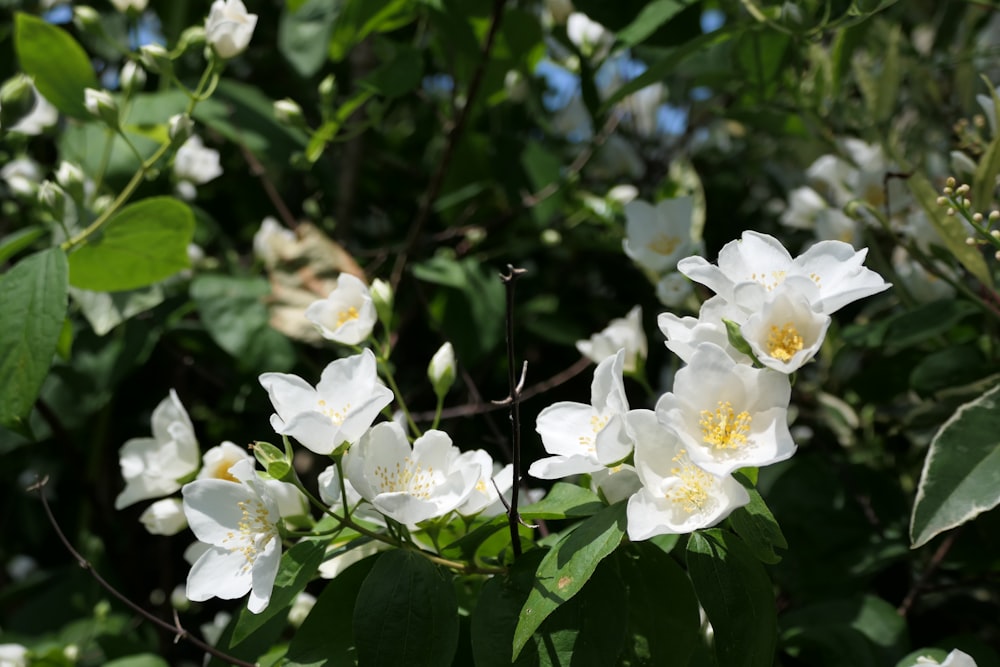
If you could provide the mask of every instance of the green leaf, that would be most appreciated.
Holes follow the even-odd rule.
[[[417,88],[420,84],[423,74],[423,56],[421,51],[414,47],[404,44],[396,44],[388,40],[383,40],[376,43],[382,53],[382,64],[363,80],[360,85],[371,89],[388,98],[393,98],[401,96]]]
[[[784,550],[788,545],[775,518],[757,490],[749,479],[738,473],[735,478],[746,488],[751,500],[746,506],[738,508],[730,515],[729,520],[735,532],[739,535],[756,558],[764,563],[773,564],[780,562],[781,558],[774,551],[775,546]]]
[[[785,650],[798,658],[802,663],[812,665],[850,665],[858,667],[880,667],[894,663],[907,648],[907,623],[888,602],[872,595],[860,595],[850,598],[815,602],[782,614],[782,644]]]
[[[715,529],[692,534],[688,542],[687,557],[688,571],[698,597],[714,629],[715,647],[719,667],[773,667],[777,627],[776,609],[771,582],[764,568],[738,538]]]
[[[290,340],[269,325],[269,314],[264,300],[271,292],[271,285],[266,279],[254,277],[250,278],[221,275],[201,275],[191,282],[190,293],[196,303],[203,323],[215,342],[238,361],[241,367],[258,372],[267,370],[286,371],[291,369],[296,359],[294,347]]]
[[[559,519],[585,517],[595,514],[605,507],[597,495],[588,489],[576,485],[558,481],[541,500],[535,503],[519,509],[520,516],[527,519]]]
[[[961,406],[934,436],[927,454],[920,479],[910,524],[910,540],[914,548],[921,546],[940,533],[955,527],[1000,504],[1000,384],[979,398]]]
[[[354,611],[353,621],[358,663],[375,667],[405,665],[415,667],[450,666],[458,643],[459,624],[457,602],[451,575],[421,556],[409,550],[398,549],[382,554],[361,586]]]
[[[326,60],[334,22],[339,14],[342,3],[337,0],[308,0],[299,7],[292,9],[287,3],[279,21],[278,40],[278,49],[300,76],[307,78],[318,72]]]
[[[645,6],[628,26],[618,31],[617,40],[630,46],[634,46],[642,42],[655,32],[658,28],[685,8],[686,3],[676,0],[654,0]]]
[[[169,667],[169,663],[157,656],[150,654],[138,654],[114,660],[104,663],[105,667]]]
[[[366,0],[347,2],[335,22],[332,36],[329,43],[329,56],[335,63],[345,58],[351,48],[373,32],[387,32],[403,26],[412,21],[416,15],[415,0]]]
[[[295,633],[288,648],[287,657],[289,667],[321,667],[327,665],[336,665],[351,662],[349,657],[353,654],[352,620],[355,600],[364,581],[372,569],[378,557],[370,557],[350,566],[331,581],[327,583],[308,616]]]
[[[294,545],[283,554],[268,606],[261,613],[254,614],[245,608],[241,610],[232,634],[231,646],[236,646],[274,617],[280,614],[285,614],[297,595],[306,587],[322,562],[326,552],[327,541],[320,539],[306,539]]]
[[[992,140],[979,160],[973,181],[971,194],[972,210],[983,212],[984,218],[993,200],[997,177],[1000,173],[1000,132]],[[984,78],[994,105],[994,124],[1000,116],[1000,96],[991,82]]]
[[[164,279],[190,266],[186,249],[192,240],[195,222],[193,214],[187,205],[171,197],[154,197],[129,205],[112,216],[102,228],[69,256],[70,282],[74,287],[99,291],[121,291],[141,288]]]
[[[29,247],[40,238],[45,235],[47,230],[42,225],[35,225],[23,228],[9,234],[0,239],[0,265],[4,264],[7,260]]]
[[[162,303],[165,297],[163,288],[157,284],[141,289],[117,292],[101,292],[71,288],[70,294],[97,335],[104,335],[126,320],[138,314],[149,310]]]
[[[601,560],[613,552],[624,538],[626,521],[626,503],[622,502],[606,508],[583,522],[574,530],[557,543],[546,555],[539,566],[535,583],[524,606],[514,636],[513,652],[516,656],[545,619],[562,604],[569,600],[581,590]]]
[[[627,587],[629,627],[636,640],[636,652],[653,665],[687,665],[690,657],[701,640],[698,602],[691,583],[686,574],[670,556],[654,544],[645,542],[633,544],[634,555],[623,552],[618,560],[622,577]]]
[[[546,552],[541,549],[535,549],[526,553],[515,561],[506,574],[495,576],[486,581],[482,588],[471,619],[471,641],[476,667],[500,667],[514,665],[528,667],[538,664],[538,658],[535,652],[527,648],[514,661],[512,657],[512,639],[519,620],[522,608],[532,588],[536,570]]]
[[[0,394],[0,425],[11,427],[22,422],[31,411],[52,362],[66,313],[68,284],[66,255],[60,248],[52,248],[28,256],[0,277],[0,311],[3,315],[4,324],[0,329]]]
[[[64,114],[81,119],[93,118],[84,105],[84,89],[89,88],[100,89],[89,59],[85,51],[66,31],[39,18],[18,12],[15,18],[15,47],[22,70],[33,78],[38,92]]]

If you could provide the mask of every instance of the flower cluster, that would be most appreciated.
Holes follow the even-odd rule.
[[[636,541],[662,534],[683,533],[714,525],[750,499],[745,487],[732,475],[740,469],[765,466],[791,457],[797,449],[788,429],[788,409],[791,392],[789,376],[817,354],[830,322],[830,315],[847,304],[887,289],[889,284],[862,264],[866,253],[839,241],[822,241],[794,259],[774,237],[750,231],[723,248],[715,265],[696,255],[679,261],[678,270],[689,278],[712,289],[717,295],[705,302],[698,317],[681,318],[666,312],[658,317],[669,348],[687,364],[676,373],[672,390],[659,397],[654,410],[629,409],[622,378],[627,353],[624,347],[598,364],[593,378],[591,404],[561,402],[542,410],[535,426],[550,457],[534,462],[528,473],[547,480],[588,472],[609,501],[628,496],[628,535]]]

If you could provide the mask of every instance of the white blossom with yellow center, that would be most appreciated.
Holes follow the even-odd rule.
[[[748,284],[771,292],[793,278],[811,282],[816,288],[810,299],[810,307],[817,312],[829,315],[851,302],[878,293],[890,287],[878,274],[862,265],[868,250],[855,251],[852,246],[841,241],[831,240],[820,241],[794,259],[775,237],[748,230],[743,232],[741,239],[728,242],[719,253],[717,266],[700,257],[688,257],[678,262],[678,270],[692,280],[704,284],[727,301],[747,310],[738,293],[741,287]]]
[[[186,594],[189,600],[203,601],[212,597],[235,599],[249,593],[248,610],[259,614],[268,604],[281,558],[281,542],[277,523],[280,519],[278,507],[270,489],[256,474],[252,460],[244,459],[236,463],[229,472],[239,483],[218,479],[202,479],[186,484],[182,490],[185,515],[194,534],[207,548],[193,564],[188,576]]]
[[[626,224],[626,237],[623,241],[624,252],[643,268],[655,274],[663,274],[675,268],[679,260],[695,252],[698,240],[692,237],[692,227],[694,219],[693,197],[680,197],[661,201],[655,205],[641,200],[633,200],[625,206]]]
[[[305,312],[305,317],[317,327],[324,338],[349,345],[358,345],[369,337],[377,319],[377,312],[368,288],[361,280],[351,274],[341,273],[337,282],[337,286],[326,299],[318,300],[309,305]]]
[[[467,500],[481,478],[481,466],[472,458],[463,456],[447,434],[438,430],[428,430],[410,446],[403,428],[395,422],[383,422],[371,428],[345,455],[343,465],[346,478],[360,495],[382,514],[410,527],[426,520],[447,515]]]
[[[730,474],[716,475],[700,467],[692,461],[677,434],[660,424],[655,413],[648,410],[632,410],[625,419],[635,439],[635,470],[642,485],[629,499],[627,508],[628,534],[631,540],[645,540],[657,535],[686,533],[715,525],[737,508],[750,502],[748,493]]]
[[[629,408],[622,378],[625,350],[619,350],[615,355],[602,361],[595,370],[591,388],[591,404],[563,401],[547,407],[538,416],[536,426],[546,452],[552,455],[535,461],[529,468],[529,474],[540,479],[557,479],[577,474],[592,473],[626,458],[631,451],[631,443],[622,419]]]
[[[731,320],[741,324],[746,318],[748,313],[719,296],[714,296],[703,303],[697,318],[689,316],[681,317],[669,312],[661,313],[656,320],[661,331],[667,339],[665,345],[685,363],[689,363],[699,344],[710,341],[722,348],[737,362],[749,365],[753,362],[748,356],[740,352],[730,345],[724,320]]]
[[[782,373],[792,373],[814,357],[819,351],[831,320],[830,316],[813,310],[806,295],[799,290],[781,289],[756,309],[741,326],[741,333],[761,363],[766,367]]]
[[[582,355],[597,363],[615,355],[620,348],[625,350],[623,372],[635,372],[648,355],[648,345],[642,324],[642,313],[641,306],[634,306],[624,318],[613,319],[604,330],[593,335],[587,340],[576,341],[576,346]]]
[[[661,424],[675,432],[691,462],[713,475],[726,475],[741,467],[762,466],[789,458],[796,450],[787,425],[787,410],[790,398],[790,385],[787,375],[767,368],[759,369],[735,362],[720,346],[709,343],[700,344],[687,365],[676,373],[673,391],[662,396],[656,406],[656,414]]]
[[[293,437],[310,450],[319,454],[329,454],[344,443],[354,444],[370,426],[381,410],[393,400],[393,392],[381,383],[377,376],[377,362],[372,352],[366,349],[360,354],[336,360],[325,368],[315,389],[298,376],[281,373],[264,373],[258,380],[267,391],[275,410],[270,423],[277,433]]]

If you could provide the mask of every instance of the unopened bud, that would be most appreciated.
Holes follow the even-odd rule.
[[[391,328],[391,324],[394,301],[394,295],[390,284],[380,279],[375,278],[370,285],[369,291],[379,319],[383,326],[388,330]]]
[[[428,377],[438,398],[442,399],[454,383],[456,374],[454,349],[450,342],[445,342],[433,356],[428,367]]]
[[[997,222],[995,221],[1000,220],[1000,211],[995,210],[990,212],[989,216],[989,220],[992,222]]]
[[[163,46],[156,44],[148,44],[140,47],[139,52],[141,62],[146,69],[155,73],[169,73],[172,69],[172,62],[169,54]]]
[[[192,119],[187,114],[176,114],[168,119],[168,133],[171,140],[171,145],[176,147],[182,144],[193,134],[194,126]]]
[[[189,49],[203,46],[206,41],[206,35],[204,26],[190,26],[182,32],[178,40],[177,49],[182,52],[186,51]]]
[[[283,124],[290,127],[301,129],[307,129],[307,125],[305,121],[303,111],[299,104],[288,98],[273,102],[273,108],[276,119]]]
[[[30,79],[23,74],[19,74],[6,81],[0,88],[0,128],[9,129],[31,113],[36,104],[35,93]]]
[[[974,246],[977,244],[977,240],[973,237],[967,237],[965,240],[965,244],[969,246]]]
[[[66,195],[60,186],[50,180],[45,180],[40,185],[38,189],[38,200],[43,209],[51,215],[55,220],[62,220],[65,214]]]
[[[111,128],[116,129],[119,127],[119,114],[117,104],[110,94],[106,91],[89,88],[85,88],[84,94],[85,96],[84,103],[87,110],[90,114],[102,120]]]
[[[122,67],[120,75],[120,82],[122,90],[127,96],[131,95],[142,90],[146,84],[147,78],[145,70],[135,61],[129,60]]]
[[[948,177],[946,180],[946,186],[950,188],[954,188],[956,185],[956,179],[953,177]]]
[[[983,215],[978,212],[973,214],[972,218],[974,222],[979,223],[983,222]]]
[[[335,75],[330,74],[322,80],[318,87],[318,91],[320,95],[322,104],[324,108],[332,108],[334,103],[337,90]]]
[[[73,22],[75,26],[80,32],[94,34],[100,34],[103,30],[100,15],[93,7],[83,5],[73,7]]]
[[[256,459],[272,478],[282,481],[294,475],[291,461],[289,456],[284,452],[268,442],[256,441],[253,446],[253,452]]]

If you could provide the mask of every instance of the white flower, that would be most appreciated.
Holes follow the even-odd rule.
[[[184,514],[181,499],[173,498],[165,498],[155,502],[145,509],[139,518],[149,533],[155,535],[175,535],[187,527],[187,520]]]
[[[277,264],[284,254],[286,249],[296,242],[296,235],[293,231],[284,227],[274,218],[269,216],[264,218],[259,229],[253,237],[253,250],[255,255],[269,268]]]
[[[551,456],[537,460],[529,467],[529,474],[540,479],[557,479],[577,474],[595,472],[628,456],[631,449],[622,418],[629,408],[622,378],[625,351],[620,349],[617,354],[602,361],[595,370],[591,388],[591,405],[566,401],[556,403],[542,410],[537,419],[536,430],[541,437],[544,448]]]
[[[508,496],[513,484],[513,466],[509,464],[501,469],[488,453],[483,450],[475,450],[462,453],[461,458],[478,466],[479,476],[472,492],[467,499],[456,511],[460,514],[466,516],[473,516],[477,515],[488,517],[499,515],[505,511],[501,498],[501,493]]]
[[[977,664],[971,656],[955,648],[948,654],[943,662],[939,662],[933,658],[922,656],[917,658],[917,664],[936,665],[940,667],[977,667]]]
[[[28,650],[25,646],[14,643],[0,644],[0,667],[27,667],[29,662],[28,655]]]
[[[606,30],[604,26],[588,18],[585,14],[574,12],[566,20],[566,29],[568,38],[586,55],[593,55],[600,57],[604,54],[614,41],[613,35]]]
[[[0,177],[15,195],[32,196],[35,192],[42,176],[40,167],[35,161],[27,157],[20,157],[6,163],[0,170]]]
[[[811,307],[819,312],[830,314],[851,302],[882,291],[891,287],[878,274],[862,266],[867,250],[856,251],[849,244],[832,240],[818,242],[794,259],[775,237],[748,230],[743,232],[742,239],[729,242],[720,250],[717,267],[701,257],[688,257],[679,262],[677,269],[693,280],[705,285],[728,301],[737,302],[734,292],[737,285],[754,281],[770,291],[792,276],[805,277],[819,287]]]
[[[229,59],[241,54],[247,47],[251,39],[258,19],[257,15],[248,13],[247,9],[241,0],[214,0],[205,24],[206,39],[220,58]]]
[[[747,504],[750,500],[747,491],[730,475],[715,475],[701,468],[692,461],[680,440],[670,431],[657,422],[656,416],[649,410],[634,410],[628,416],[629,425],[636,437],[635,452],[635,468],[643,487],[629,499],[627,507],[627,532],[631,540],[644,540],[661,534],[681,534],[715,525],[725,518],[736,508]]]
[[[235,464],[229,472],[239,483],[215,479],[196,480],[183,487],[184,511],[192,530],[199,541],[210,546],[193,565],[188,576],[186,594],[191,601],[203,601],[213,597],[236,599],[250,592],[248,610],[257,614],[267,607],[280,562],[281,544],[277,523],[280,519],[277,505],[268,486],[256,476],[252,461],[244,460]]]
[[[785,282],[760,307],[755,309],[741,327],[741,333],[758,359],[765,366],[781,373],[793,373],[818,353],[831,321],[831,316],[812,310],[807,296],[800,292],[787,286],[791,283]]]
[[[592,335],[590,339],[577,341],[576,346],[582,355],[597,363],[615,355],[619,349],[624,349],[624,372],[635,372],[648,355],[648,346],[641,319],[642,315],[641,306],[634,306],[625,317],[613,319],[605,329],[598,333]]]
[[[656,295],[662,305],[669,307],[680,307],[693,293],[693,283],[681,274],[677,272],[670,272],[661,278],[656,285]]]
[[[445,342],[434,354],[428,366],[427,374],[437,396],[441,398],[446,394],[454,382],[456,376],[454,348],[450,342]]]
[[[642,267],[656,274],[661,274],[675,268],[680,259],[692,254],[695,249],[695,243],[691,236],[693,217],[693,196],[663,200],[654,206],[642,200],[631,201],[625,206],[626,224],[626,237],[623,241],[623,248],[626,254]]]
[[[317,598],[314,596],[304,591],[298,594],[293,602],[288,614],[288,623],[293,627],[298,628],[305,620],[315,605]]]
[[[32,84],[31,89],[34,96],[34,105],[30,112],[9,128],[9,131],[31,136],[39,135],[47,128],[55,125],[58,120],[58,110],[46,99],[42,96]]]
[[[229,473],[230,468],[240,460],[252,460],[253,458],[246,448],[242,448],[230,441],[225,441],[219,445],[211,448],[202,455],[202,466],[196,479],[220,479],[234,482],[238,481]]]
[[[372,427],[344,457],[344,473],[357,491],[382,514],[408,526],[413,526],[425,520],[444,516],[465,502],[480,479],[481,467],[473,460],[461,457],[461,453],[446,433],[436,430],[427,431],[413,443],[412,449],[402,428],[394,422],[385,422]]]
[[[753,361],[730,345],[724,319],[730,320],[741,325],[747,316],[745,311],[719,296],[715,296],[702,303],[698,318],[688,316],[680,317],[668,312],[662,313],[658,316],[657,322],[661,331],[667,339],[665,346],[686,363],[689,363],[699,345],[706,342],[713,343],[726,351],[735,362],[749,364]]]
[[[603,468],[591,474],[591,487],[594,492],[600,494],[610,504],[614,504],[631,496],[641,488],[641,483],[634,466],[627,464],[622,464],[609,468]]]
[[[954,296],[955,288],[948,282],[937,275],[928,271],[918,262],[913,259],[904,247],[896,246],[893,250],[891,257],[892,266],[896,274],[908,293],[919,302],[925,303]],[[954,278],[953,271],[950,267],[932,259],[939,271]]]
[[[366,538],[358,538],[345,541],[333,542],[327,550],[325,559],[317,571],[321,578],[328,579],[333,579],[350,566],[391,546],[386,543],[378,540],[373,540]]]
[[[561,24],[565,23],[574,10],[571,0],[546,0],[545,7],[551,16],[552,20],[555,24]]]
[[[713,474],[724,475],[742,467],[767,465],[789,458],[796,450],[787,425],[787,410],[790,398],[790,384],[787,375],[768,369],[758,369],[735,362],[722,348],[710,343],[703,343],[697,348],[688,365],[676,372],[673,391],[662,396],[656,404],[656,414],[661,423],[676,432],[682,446],[695,464]]]
[[[325,368],[315,389],[298,376],[279,373],[264,373],[258,380],[267,391],[276,413],[271,416],[271,424],[277,433],[291,436],[313,452],[320,454],[329,454],[344,443],[355,443],[370,426],[380,411],[393,400],[393,392],[378,381],[375,356],[367,348],[362,353],[334,361]]]
[[[179,180],[198,185],[206,183],[220,176],[223,172],[220,163],[220,155],[218,151],[205,147],[199,135],[191,135],[178,149],[174,161],[174,173]]]
[[[148,0],[111,0],[112,3],[118,11],[124,13],[131,9],[137,12],[141,12],[145,10],[148,4]]]
[[[127,487],[115,499],[115,509],[121,509],[141,500],[166,496],[181,488],[180,480],[196,472],[199,464],[199,450],[192,424],[175,391],[171,390],[170,395],[159,404],[152,414],[152,438],[134,438],[127,441],[120,450],[120,468]]]
[[[305,515],[308,511],[307,499],[294,484],[271,478],[265,474],[261,480],[268,488],[278,508],[280,517],[285,518]]]
[[[368,288],[361,280],[351,274],[341,273],[337,280],[337,286],[327,298],[315,301],[305,310],[305,317],[315,324],[324,338],[348,345],[357,345],[366,339],[371,333],[377,318],[376,310]]]

